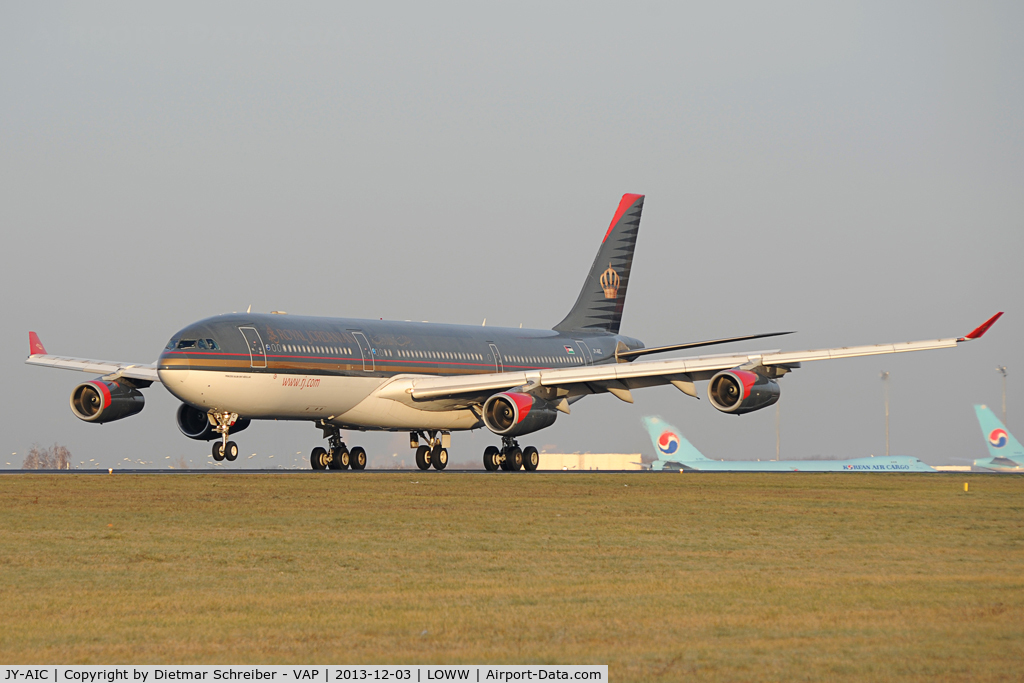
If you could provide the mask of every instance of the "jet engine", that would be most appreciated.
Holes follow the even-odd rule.
[[[177,426],[182,433],[189,438],[197,440],[209,441],[222,438],[213,428],[208,418],[207,412],[183,403],[177,411],[176,416]],[[250,425],[250,419],[240,418],[230,428],[231,434],[244,430]]]
[[[97,379],[80,384],[73,390],[70,400],[71,408],[76,417],[84,421],[102,424],[134,415],[143,409],[145,402],[144,395],[134,386],[124,382]]]
[[[547,427],[555,422],[558,413],[551,403],[528,394],[513,392],[504,392],[490,396],[483,406],[483,420],[488,429],[501,436],[514,437],[534,432]]]
[[[723,412],[738,415],[751,412],[770,406],[777,402],[780,396],[780,389],[776,381],[757,372],[733,369],[726,371],[722,371],[713,376],[708,385],[708,397],[715,408]]]

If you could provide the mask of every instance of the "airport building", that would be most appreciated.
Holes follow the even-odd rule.
[[[541,452],[538,471],[544,470],[549,471],[556,470],[577,471],[592,470],[641,470],[641,453],[574,453],[570,454]]]

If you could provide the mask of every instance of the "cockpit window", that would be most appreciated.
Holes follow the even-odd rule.
[[[167,351],[175,348],[180,349],[187,349],[210,350],[216,351],[221,349],[216,341],[207,337],[206,339],[184,339],[178,340],[172,339],[166,347]]]

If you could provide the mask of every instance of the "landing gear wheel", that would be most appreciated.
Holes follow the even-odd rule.
[[[235,461],[238,456],[238,447],[236,443],[232,441],[228,441],[224,448],[223,454],[227,461]]]
[[[330,456],[328,465],[329,469],[338,470],[348,469],[350,458],[349,452],[342,448],[332,448],[329,452]]]
[[[522,468],[523,460],[523,452],[518,446],[514,446],[506,451],[506,460],[508,471],[517,471]]]
[[[367,459],[365,451],[362,447],[354,447],[349,455],[349,459],[352,470],[365,470]]]
[[[505,448],[502,452],[504,458],[500,464],[501,469],[508,471],[516,471],[520,469],[523,461],[523,457],[521,449],[516,446]]]
[[[217,441],[213,443],[212,450],[212,456],[214,460],[219,462],[224,460],[225,456],[224,450],[224,445],[222,441]]]
[[[421,470],[425,470],[429,469],[431,462],[431,449],[425,445],[419,447],[416,452],[416,461],[417,467]]]
[[[431,458],[433,466],[436,470],[444,470],[448,463],[448,453],[445,448],[437,447],[432,451]]]
[[[500,452],[498,448],[494,446],[489,446],[484,449],[483,460],[485,470],[490,471],[496,471],[499,466],[498,459],[500,455]]]
[[[539,452],[535,447],[529,446],[522,451],[522,462],[523,466],[526,471],[536,471],[539,465]]]
[[[312,450],[310,459],[311,461],[312,469],[317,470],[326,470],[328,465],[328,455],[326,450],[321,447],[316,447]]]

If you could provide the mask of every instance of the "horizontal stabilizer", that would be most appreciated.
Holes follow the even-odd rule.
[[[793,334],[793,331],[784,332],[766,333],[719,339],[663,346],[621,351],[617,349],[615,355],[616,359],[622,361],[629,361],[642,356],[679,350],[702,347],[756,339]]]

